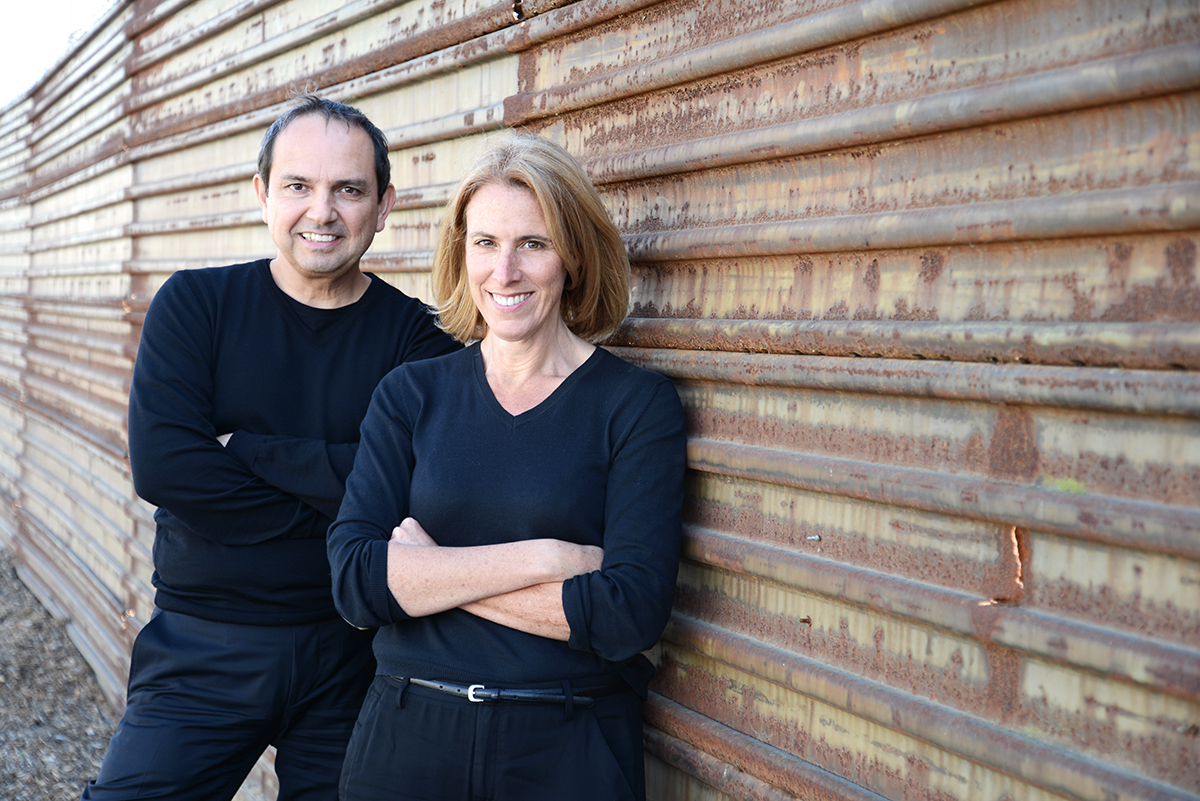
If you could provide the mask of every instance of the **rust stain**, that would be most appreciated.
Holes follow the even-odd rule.
[[[1123,302],[1109,307],[1098,318],[1102,321],[1136,321],[1140,322],[1161,321],[1200,322],[1200,286],[1197,282],[1197,245],[1193,239],[1181,237],[1167,245],[1163,254],[1165,273],[1150,286],[1140,285],[1133,287],[1128,296]]]
[[[1023,407],[1000,404],[997,409],[991,431],[988,448],[988,471],[993,477],[1011,481],[1032,482],[1038,474],[1040,456],[1038,450],[1036,424],[1031,411],[1027,407]]]

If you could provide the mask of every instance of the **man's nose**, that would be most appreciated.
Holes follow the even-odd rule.
[[[338,217],[334,195],[331,191],[319,190],[313,193],[308,213],[309,217],[319,223],[330,223]]]

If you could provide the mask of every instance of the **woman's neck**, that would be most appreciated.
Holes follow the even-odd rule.
[[[564,380],[587,360],[595,350],[595,346],[573,334],[563,323],[554,336],[537,342],[506,342],[489,334],[484,337],[480,346],[486,377],[495,397],[507,411],[515,416],[536,406],[548,397]]]

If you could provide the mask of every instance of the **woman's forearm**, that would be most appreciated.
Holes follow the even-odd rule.
[[[562,607],[562,581],[533,586],[463,605],[464,610],[477,616],[510,628],[539,636],[567,642],[571,632]]]
[[[388,587],[399,604],[408,616],[422,617],[549,582],[560,582],[574,575],[594,569],[590,564],[599,560],[589,552],[601,553],[600,549],[549,540],[533,540],[463,548],[403,544],[393,539],[389,545],[388,560]]]

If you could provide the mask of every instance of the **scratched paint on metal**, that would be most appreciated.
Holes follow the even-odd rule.
[[[793,256],[746,261],[722,259],[638,265],[635,275],[633,315],[641,317],[765,319],[827,319],[978,322],[1004,320],[1081,322],[1156,319],[1197,320],[1200,315],[1200,275],[1197,271],[1195,236],[1165,234],[1138,238],[1072,240],[1044,243],[999,243],[970,247],[947,247]]]
[[[1015,725],[1034,730],[1038,736],[1052,738],[1065,747],[1089,753],[1132,770],[1139,771],[1195,793],[1200,793],[1200,740],[1193,728],[1200,719],[1200,704],[1154,693],[1100,676],[1038,659],[1027,659],[1022,661],[1019,709],[1015,713]]]
[[[686,562],[680,569],[679,610],[685,614],[703,613],[706,621],[805,656],[941,701],[982,713],[987,712],[988,659],[982,646],[972,639],[900,617],[880,615],[878,611],[851,604],[836,597],[806,592],[806,588],[761,580],[736,573],[695,568]]]
[[[1178,418],[1138,418],[1037,408],[995,407],[907,398],[890,398],[712,385],[681,388],[691,413],[692,432],[698,436],[869,461],[971,473],[1063,491],[1138,498],[1150,495],[1168,502],[1192,504],[1200,497],[1200,422]]]
[[[843,497],[704,473],[695,475],[689,485],[688,520],[695,525],[718,529],[748,540],[796,552],[948,586],[990,598],[1007,593],[1012,579],[1011,547],[1002,528],[976,521],[863,502]]]
[[[944,793],[946,799],[1004,798],[1048,799],[1059,797],[876,724],[867,723],[853,714],[732,667],[668,645],[658,684],[692,708],[736,730],[751,734],[757,739],[805,759],[887,797],[900,797],[913,791]]]
[[[977,129],[883,145],[791,159],[785,162],[762,162],[663,178],[650,183],[635,181],[605,188],[605,201],[622,230],[633,233],[866,214],[1050,196],[1114,187],[1130,188],[1175,181],[1200,174],[1193,151],[1200,131],[1200,97],[1144,100],[1132,111],[1141,124],[1131,126],[1127,109],[1106,108],[1042,119],[1014,122],[1002,131]]]
[[[1117,625],[1163,639],[1200,648],[1200,563],[1179,557],[1108,547],[1037,533],[1031,545],[1030,578],[1026,585],[1027,603],[1055,614],[1093,620],[1100,625]]]
[[[232,28],[169,61],[150,68],[137,79],[137,87],[145,93],[166,95],[139,118],[139,129],[146,130],[216,109],[222,104],[273,91],[294,81],[300,86],[313,75],[359,59],[374,59],[378,69],[389,65],[388,60],[374,55],[423,32],[433,31],[492,4],[482,2],[447,5],[403,4],[390,9],[385,3],[363,8],[376,15],[352,20],[350,25],[336,24],[340,13],[319,0],[295,0],[265,9],[261,19],[248,20],[243,27]],[[191,81],[188,76],[206,69],[212,77],[204,82]],[[357,10],[352,4],[343,10]]]

